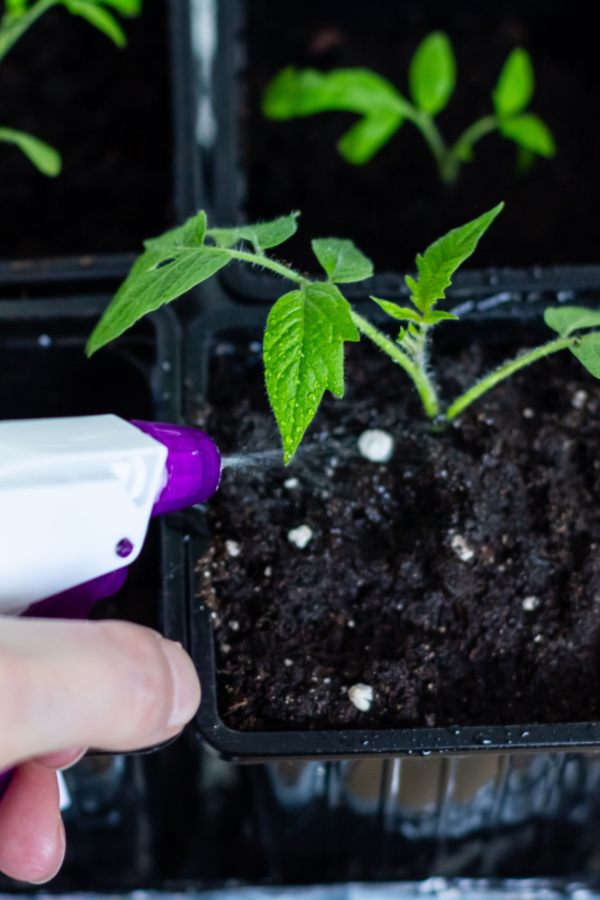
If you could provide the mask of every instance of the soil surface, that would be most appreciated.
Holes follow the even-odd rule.
[[[302,209],[300,234],[284,246],[285,257],[314,272],[316,266],[310,250],[310,238],[332,235],[351,238],[374,260],[377,270],[405,270],[432,240],[504,200],[507,206],[468,265],[475,266],[593,263],[599,260],[595,223],[600,205],[600,119],[591,115],[600,87],[600,72],[593,29],[583,29],[581,5],[559,0],[546,4],[530,0],[507,0],[501,4],[485,4],[464,0],[450,4],[432,0],[409,0],[401,4],[375,0],[366,9],[361,0],[292,0],[284,6],[271,0],[254,0],[247,12],[248,67],[242,109],[241,162],[247,177],[246,214],[251,221]],[[347,113],[327,113],[287,122],[269,121],[260,114],[260,99],[267,84],[284,65],[309,66],[325,71],[340,67],[369,67],[389,80],[407,97],[409,60],[422,39],[435,28],[447,31],[457,59],[457,87],[446,108],[436,119],[445,138],[452,143],[475,119],[493,112],[491,93],[507,56],[517,45],[527,49],[533,60],[537,88],[528,110],[542,117],[553,132],[559,150],[553,160],[538,159],[529,174],[516,175],[517,146],[493,132],[475,145],[475,160],[463,167],[457,186],[448,189],[440,182],[433,158],[420,133],[408,122],[366,166],[350,166],[336,152],[335,143],[358,118]]]
[[[510,379],[464,413],[456,427],[433,434],[403,373],[367,344],[349,348],[346,397],[338,401],[328,395],[293,463],[225,469],[221,487],[210,504],[211,547],[198,564],[198,594],[211,611],[216,637],[220,711],[227,726],[243,730],[309,729],[539,723],[599,720],[600,704],[600,386],[567,352],[557,355]],[[263,451],[279,444],[265,395],[258,346],[221,341],[215,350],[210,401],[203,423],[224,452]],[[444,396],[449,398],[516,349],[507,345],[484,349],[475,338],[457,357],[437,354]],[[357,438],[367,428],[382,428],[394,436],[395,450],[389,464],[371,463],[357,454]],[[371,686],[374,696],[370,711],[361,712],[350,702],[348,689],[359,682]],[[288,541],[289,530],[306,524],[314,536],[303,550]]]
[[[136,19],[121,19],[129,44],[123,51],[88,23],[58,7],[43,15],[10,51],[0,65],[0,125],[23,130],[51,143],[63,156],[63,172],[55,179],[40,174],[15,146],[0,143],[0,257],[7,258],[101,252],[137,251],[144,239],[167,228],[173,222],[171,162],[172,158],[172,135],[166,3],[146,0],[142,14]]]

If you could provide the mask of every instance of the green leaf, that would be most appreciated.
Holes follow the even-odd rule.
[[[175,299],[214,274],[231,260],[231,255],[224,249],[207,246],[202,243],[206,219],[202,211],[179,228],[174,229],[162,236],[145,242],[146,250],[134,264],[128,276],[107,308],[89,340],[86,349],[88,356],[120,335],[146,314]]]
[[[189,219],[182,225],[168,231],[156,238],[144,240],[144,246],[145,250],[161,252],[165,258],[170,255],[170,251],[175,248],[197,248],[203,244],[206,233],[206,213],[201,209],[195,216]]]
[[[373,263],[357,248],[351,240],[334,238],[314,239],[311,243],[313,251],[319,262],[327,274],[329,282],[342,283],[358,282],[373,276]]]
[[[379,110],[376,115],[366,116],[353,125],[338,141],[336,146],[341,156],[348,162],[354,165],[362,165],[370,161],[375,154],[380,150],[401,126],[403,119],[396,113]]]
[[[570,335],[573,331],[600,326],[600,311],[582,307],[566,306],[564,307],[553,307],[547,308],[544,312],[544,320],[547,325],[561,336],[565,337]]]
[[[393,302],[371,296],[370,299],[379,305],[381,309],[393,318],[399,320],[406,321],[406,320],[418,323],[422,323],[423,320],[421,315],[415,310],[408,308],[399,306]]]
[[[335,69],[327,73],[308,68],[299,70],[293,67],[287,67],[279,72],[265,90],[262,103],[262,111],[268,118],[286,120],[326,111],[342,110],[365,115],[374,113],[376,108],[403,115],[410,106],[389,81],[366,68]]]
[[[346,111],[358,114],[365,117],[346,132],[338,143],[338,150],[347,161],[358,165],[368,161],[401,126],[407,113],[411,108],[405,98],[385,79],[368,69],[336,69],[326,74],[314,69],[298,69],[287,67],[279,72],[267,88],[263,97],[262,110],[265,116],[272,119],[285,120],[327,111]]]
[[[264,341],[264,357],[267,391],[281,434],[284,451],[284,460],[287,464],[294,454],[306,429],[312,420],[326,388],[340,398],[344,390],[344,341],[358,341],[359,334],[352,321],[350,305],[334,284],[318,282],[287,293],[279,299],[269,314]]]
[[[426,314],[423,320],[425,324],[431,325],[436,324],[441,321],[458,321],[459,317],[452,313],[445,311],[431,311]]]
[[[140,14],[142,9],[142,0],[99,0],[105,5],[111,7],[124,16],[134,17]]]
[[[269,222],[246,225],[232,228],[212,228],[207,231],[207,237],[211,238],[220,247],[231,248],[244,240],[252,244],[256,252],[277,246],[290,238],[297,231],[297,219],[300,213],[294,212],[287,216],[280,217]]]
[[[544,157],[551,158],[556,154],[556,145],[552,133],[540,118],[532,114],[525,114],[515,118],[502,121],[500,125],[500,133],[505,137],[514,141],[522,147]]]
[[[60,153],[43,141],[24,132],[8,128],[0,128],[0,141],[16,145],[42,174],[52,177],[58,176],[62,167],[62,161]]]
[[[534,93],[534,76],[532,63],[529,55],[523,48],[517,48],[511,52],[504,65],[495,88],[492,93],[492,97],[497,115],[501,118],[517,115],[526,108]]]
[[[584,335],[576,341],[574,345],[570,347],[571,351],[594,377],[600,378],[600,332],[595,332]]]
[[[445,108],[453,92],[456,81],[456,65],[451,43],[447,35],[440,31],[430,33],[421,43],[412,58],[409,74],[410,91],[417,107],[433,117]]]
[[[9,18],[13,20],[20,17],[22,15],[27,11],[27,6],[28,0],[5,0],[5,15]]]
[[[101,6],[94,0],[63,0],[64,7],[72,14],[79,16],[87,21],[111,39],[116,45],[121,48],[125,47],[127,43],[126,35],[114,16]]]
[[[504,206],[502,202],[491,210],[474,220],[458,228],[452,230],[429,246],[423,255],[417,255],[416,260],[419,275],[418,282],[408,275],[405,280],[411,292],[411,298],[416,307],[427,316],[432,306],[445,296],[445,290],[451,283],[451,277],[458,268],[474,251],[480,238]]]

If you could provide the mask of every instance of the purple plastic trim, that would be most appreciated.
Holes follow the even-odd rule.
[[[117,544],[115,549],[116,555],[121,558],[125,558],[129,556],[132,552],[134,548],[133,543],[127,538],[122,538]]]
[[[88,617],[95,603],[102,598],[110,596],[118,591],[124,584],[127,574],[127,566],[122,568],[37,602],[28,607],[21,615],[25,617],[42,617],[72,619],[84,619]]]
[[[166,446],[169,452],[166,463],[167,482],[157,500],[152,511],[153,516],[168,512],[177,511],[205,501],[217,490],[221,473],[221,456],[215,443],[207,434],[194,428],[165,423],[146,422],[132,419],[131,424]]]

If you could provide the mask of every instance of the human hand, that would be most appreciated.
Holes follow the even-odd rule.
[[[154,745],[174,737],[193,716],[200,701],[200,687],[193,664],[181,647],[147,628],[117,621],[88,622],[9,618],[0,616],[0,772],[18,766],[0,803],[0,871],[19,880],[40,884],[54,877],[64,860],[65,834],[60,814],[56,769],[70,766],[90,747],[121,752]]]

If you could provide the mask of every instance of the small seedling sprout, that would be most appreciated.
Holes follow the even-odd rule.
[[[55,6],[63,6],[69,13],[81,17],[108,36],[119,47],[125,47],[127,43],[126,35],[110,8],[124,16],[137,16],[141,10],[142,0],[5,0],[5,10],[0,22],[0,62],[15,44],[44,12]],[[15,144],[42,174],[53,177],[61,173],[62,161],[58,151],[45,142],[25,132],[6,127],[0,127],[0,142]]]
[[[418,47],[410,63],[409,86],[412,102],[404,96],[387,80],[369,69],[361,68],[335,69],[326,73],[311,68],[297,69],[291,66],[280,71],[268,86],[263,97],[262,109],[266,118],[286,120],[329,111],[346,111],[362,116],[339,140],[336,148],[345,160],[356,165],[366,164],[407,120],[420,130],[436,161],[440,177],[448,185],[457,180],[462,164],[473,159],[473,147],[483,137],[494,130],[519,146],[518,169],[526,169],[536,156],[553,157],[556,149],[552,133],[539,117],[526,111],[534,92],[534,72],[529,54],[522,48],[514,49],[505,62],[492,95],[494,112],[477,120],[452,144],[447,144],[434,118],[446,108],[456,85],[456,64],[451,42],[444,32],[436,31],[427,36]]]
[[[119,336],[145,315],[180,296],[235,261],[262,267],[294,285],[280,296],[269,312],[264,339],[263,354],[267,391],[282,438],[285,463],[291,460],[327,389],[340,398],[344,391],[344,344],[367,336],[411,377],[428,416],[438,427],[452,420],[486,392],[518,370],[559,350],[569,349],[594,376],[600,378],[600,330],[600,311],[577,307],[551,307],[545,310],[545,322],[558,336],[505,362],[444,407],[432,374],[429,357],[432,331],[442,322],[457,321],[457,315],[437,308],[458,267],[475,251],[477,244],[503,207],[503,203],[472,221],[447,233],[416,258],[417,277],[405,276],[411,304],[403,306],[381,298],[371,298],[388,316],[401,323],[396,340],[354,310],[340,289],[340,285],[369,279],[373,273],[372,262],[349,240],[330,238],[312,240],[312,250],[326,277],[312,280],[265,253],[296,233],[298,212],[261,224],[229,228],[209,228],[203,210],[183,225],[145,243],[145,252],[140,256],[91,335],[87,348],[88,356]]]

